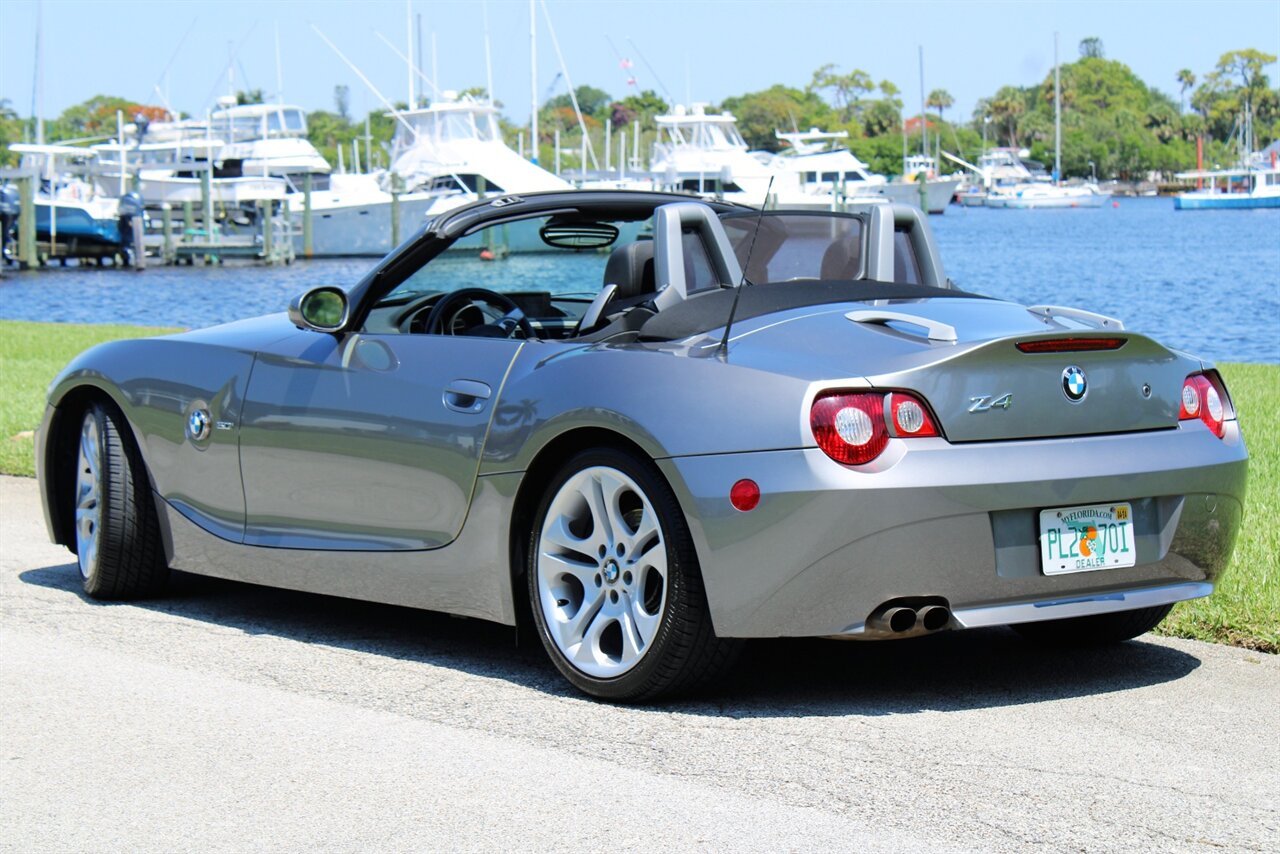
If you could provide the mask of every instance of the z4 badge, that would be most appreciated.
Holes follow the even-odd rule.
[[[968,411],[972,413],[977,413],[986,412],[992,409],[1001,409],[1006,410],[1012,405],[1012,393],[1007,393],[997,396],[977,396],[969,398],[970,404]]]

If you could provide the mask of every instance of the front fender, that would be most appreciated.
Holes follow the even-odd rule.
[[[64,417],[76,418],[85,392],[107,398],[120,410],[147,469],[154,491],[205,527],[225,537],[236,539],[243,537],[244,497],[240,474],[238,443],[240,411],[255,357],[252,351],[224,347],[181,336],[114,341],[96,346],[76,357],[55,379],[49,390],[49,408],[38,445],[42,480],[50,505],[55,501],[56,457],[61,447],[52,440],[59,435]],[[199,442],[186,435],[187,418],[195,408],[207,409],[217,428]]]

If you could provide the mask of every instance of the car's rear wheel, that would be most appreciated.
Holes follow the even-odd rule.
[[[527,573],[531,605],[538,633],[554,664],[567,679],[584,692],[603,699],[636,702],[703,687],[729,669],[739,644],[715,637],[690,535],[673,492],[651,462],[611,448],[579,452],[553,477],[537,511],[531,533]]]
[[[123,418],[115,408],[96,402],[85,413],[79,436],[73,499],[76,549],[85,592],[99,599],[125,599],[153,595],[161,590],[169,575],[147,474],[140,456],[125,430]]]
[[[1021,636],[1038,643],[1063,646],[1084,646],[1112,644],[1135,638],[1152,630],[1168,615],[1173,605],[1164,605],[1146,608],[1073,618],[1019,624],[1012,626]]]

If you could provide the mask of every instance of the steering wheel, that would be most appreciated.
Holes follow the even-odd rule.
[[[455,334],[448,322],[468,303],[481,302],[500,309],[504,312],[496,322],[496,330],[502,333],[502,337],[511,338],[518,327],[527,339],[537,338],[535,330],[528,321],[522,309],[509,297],[487,289],[474,287],[461,289],[444,295],[436,301],[424,324],[427,334]]]

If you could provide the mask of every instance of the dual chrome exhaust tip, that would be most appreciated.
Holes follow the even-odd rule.
[[[886,603],[875,610],[866,621],[866,634],[884,637],[901,637],[931,633],[948,627],[951,621],[951,611],[946,605],[931,603],[916,605],[904,602],[900,604]]]

